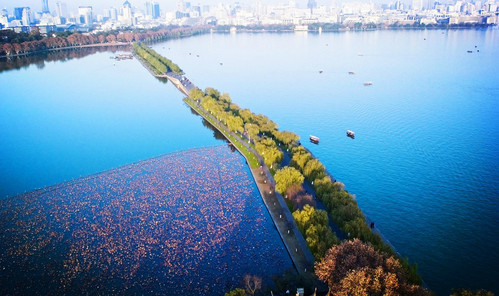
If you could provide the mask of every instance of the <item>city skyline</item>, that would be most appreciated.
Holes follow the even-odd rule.
[[[0,4],[0,9],[6,9],[11,12],[16,7],[30,7],[33,12],[43,12],[43,3],[47,1],[49,10],[52,13],[56,11],[56,6],[57,2],[66,3],[69,11],[76,11],[79,6],[92,6],[94,10],[99,12],[110,7],[118,8],[123,6],[124,0],[107,0],[103,1],[95,0],[24,0],[20,1],[14,1]],[[246,6],[255,5],[259,2],[265,5],[287,4],[293,1],[298,8],[307,8],[309,0],[267,0],[265,1],[253,0],[198,0],[196,1],[183,1],[190,2],[194,5],[216,5],[220,3],[227,4],[233,4],[237,2]],[[385,4],[396,2],[396,0],[316,0],[316,6],[323,6],[340,5],[343,3],[362,3]],[[167,11],[174,10],[177,6],[178,1],[160,0],[151,0],[158,3],[163,11]],[[129,0],[132,6],[141,9],[145,9],[146,3],[150,0]],[[411,0],[400,1],[406,5],[411,5],[413,1]],[[453,1],[437,1],[443,3],[450,3]]]

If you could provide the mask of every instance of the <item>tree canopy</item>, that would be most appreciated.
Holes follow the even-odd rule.
[[[341,244],[329,249],[323,259],[315,264],[315,272],[319,279],[327,283],[331,292],[336,295],[430,295],[428,291],[416,285],[409,284],[405,273],[400,262],[393,257],[389,257],[376,251],[371,245],[364,243],[357,239],[351,241],[345,241]]]
[[[283,154],[272,139],[262,139],[256,142],[255,147],[256,151],[263,157],[265,163],[268,167],[272,167],[273,164],[281,162],[283,158]],[[283,191],[279,191],[280,193],[285,192],[286,189],[284,187]],[[276,181],[277,184],[277,178]]]
[[[291,167],[285,167],[277,171],[274,177],[276,184],[276,191],[277,191],[282,194],[285,193],[288,188],[293,184],[300,185],[303,183],[304,179],[303,175],[297,170],[295,168]]]
[[[300,231],[301,231],[305,238],[308,246],[315,258],[317,260],[321,259],[325,254],[328,249],[339,242],[329,226],[329,221],[327,213],[322,210],[317,210],[309,205],[305,205],[302,210],[297,210],[292,214]]]

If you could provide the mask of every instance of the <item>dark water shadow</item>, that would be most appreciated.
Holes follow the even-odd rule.
[[[213,135],[216,140],[221,140],[227,142],[229,142],[228,141],[222,133],[211,125],[207,120],[203,118],[202,123],[205,127],[213,132]],[[200,116],[193,108],[189,106],[189,108],[191,112],[191,114],[198,116]]]
[[[40,70],[44,68],[46,62],[62,61],[62,62],[74,59],[79,59],[100,52],[110,52],[114,53],[118,51],[130,51],[129,47],[125,46],[106,46],[104,47],[96,47],[74,48],[64,49],[53,51],[46,51],[34,54],[24,56],[8,57],[0,58],[0,73],[5,72],[3,71],[17,70],[28,67],[34,63]]]

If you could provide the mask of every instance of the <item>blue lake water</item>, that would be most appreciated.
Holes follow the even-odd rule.
[[[2,133],[0,139],[0,196],[12,195],[105,170],[170,152],[196,147],[210,146],[220,142],[203,126],[201,117],[195,117],[182,101],[183,96],[174,88],[154,78],[135,60],[116,62],[110,59],[111,53],[100,53],[80,59],[73,59],[63,62],[46,62],[43,68],[32,65],[27,68],[0,73],[0,129]]]
[[[0,294],[79,295],[83,294],[96,295],[217,295],[240,286],[245,274],[259,275],[267,286],[271,281],[268,276],[281,274],[292,267],[290,258],[263,203],[244,158],[225,144],[220,146],[185,150],[150,159],[9,198],[0,200],[0,272]]]
[[[357,198],[360,206],[402,255],[418,263],[420,272],[428,286],[442,295],[447,295],[452,287],[483,288],[499,293],[499,251],[499,75],[499,30],[494,30],[433,31],[386,31],[315,34],[305,33],[275,34],[213,34],[155,44],[153,48],[176,62],[200,88],[210,86],[231,94],[234,102],[255,112],[265,114],[278,123],[282,129],[295,131],[302,137],[302,141]],[[181,101],[182,95],[171,85],[156,80],[136,61],[119,62],[114,66],[107,53],[99,53],[82,59],[48,63],[42,68],[36,66],[0,73],[0,195],[10,195],[173,151],[216,144],[213,134]],[[320,145],[314,145],[305,141],[311,133],[321,138]],[[347,128],[357,132],[354,141],[344,135]],[[373,81],[373,86],[363,86],[366,81]]]

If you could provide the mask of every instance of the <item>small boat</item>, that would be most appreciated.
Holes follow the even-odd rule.
[[[364,86],[369,86],[374,84],[371,82],[364,82]]]
[[[348,74],[351,75],[355,74],[355,72],[351,71],[349,71]]]
[[[315,136],[311,135],[310,134],[309,138],[312,143],[318,144],[319,142],[319,138]]]
[[[363,56],[363,54],[361,53],[359,53],[358,56]]]
[[[355,138],[355,133],[353,131],[349,130],[346,131],[347,136],[351,138]]]
[[[469,53],[470,53],[474,52],[471,50],[466,51]]]
[[[319,73],[323,73],[323,70],[319,70]]]

